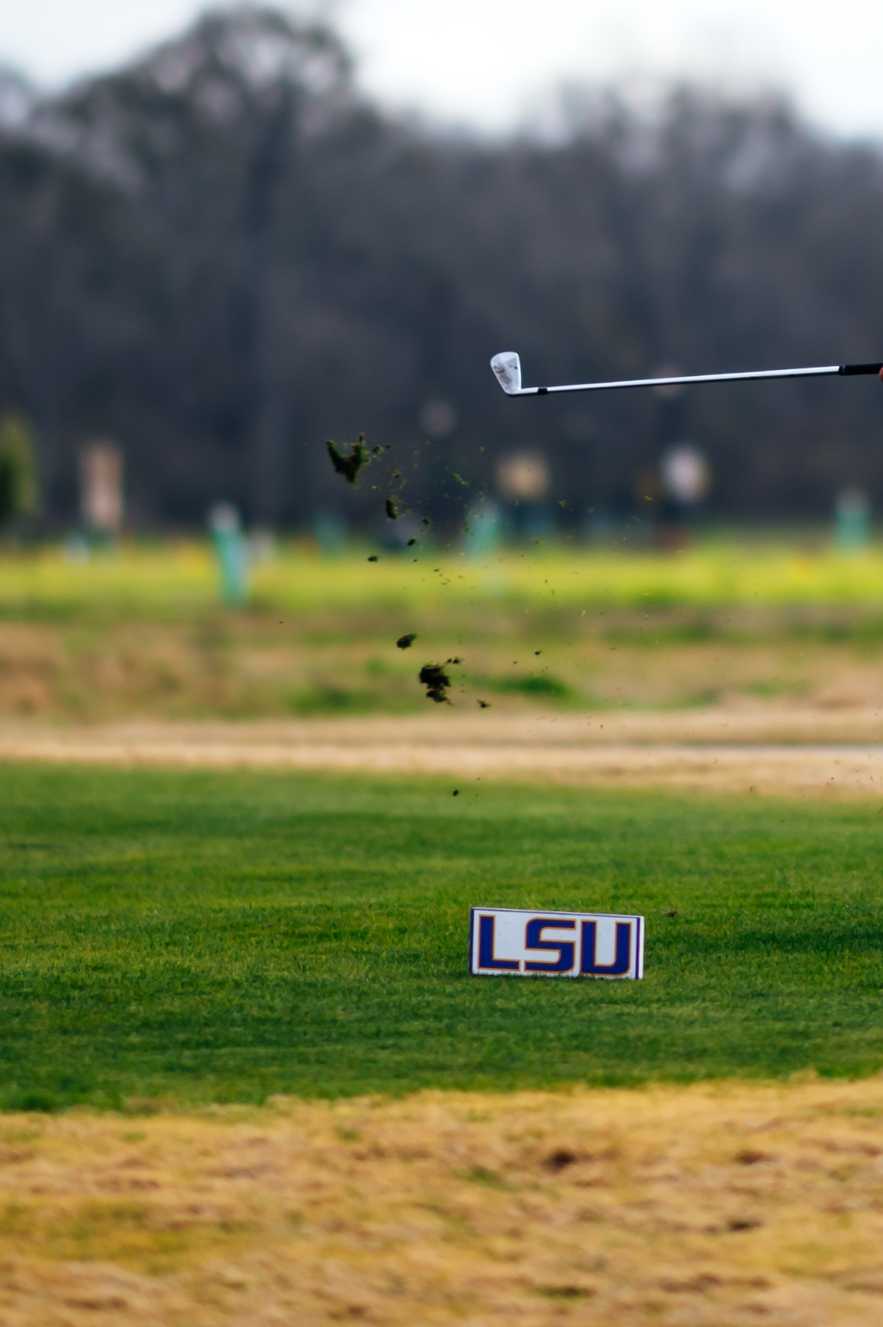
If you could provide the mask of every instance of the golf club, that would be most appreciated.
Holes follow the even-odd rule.
[[[520,355],[513,351],[505,351],[494,355],[490,362],[493,371],[504,392],[509,396],[544,395],[556,393],[634,388],[647,388],[694,384],[805,377],[869,375],[880,374],[883,367],[881,362],[742,372],[663,377],[547,386],[523,387]]]

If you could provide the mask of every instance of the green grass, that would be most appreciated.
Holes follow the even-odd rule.
[[[264,773],[123,771],[11,766],[0,774],[0,1106],[16,1108],[260,1100],[273,1093],[331,1095],[435,1087],[482,1089],[779,1075],[809,1068],[828,1075],[866,1074],[883,1068],[883,895],[883,818],[877,805],[724,800],[466,783],[454,799],[450,782]],[[468,907],[474,903],[644,912],[647,918],[647,976],[643,983],[477,979],[466,976]]]

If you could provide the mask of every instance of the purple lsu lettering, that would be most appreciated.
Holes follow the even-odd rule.
[[[555,955],[546,959],[520,960],[496,956],[496,918],[492,915],[480,914],[478,918],[478,969],[487,972],[529,972],[554,975],[608,976],[615,977],[627,974],[631,963],[633,922],[617,920],[615,924],[614,958],[612,963],[600,963],[597,957],[597,923],[593,921],[544,916],[536,916],[525,922],[524,950]],[[574,932],[574,939],[545,938],[546,929]]]

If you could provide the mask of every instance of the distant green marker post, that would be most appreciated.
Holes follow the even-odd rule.
[[[464,551],[470,559],[479,560],[490,557],[498,551],[502,530],[500,512],[495,504],[486,502],[474,508],[468,513],[464,537]]]
[[[209,524],[220,575],[222,601],[230,607],[240,607],[247,601],[249,586],[249,564],[247,543],[242,531],[238,513],[230,503],[219,503],[210,511]]]
[[[835,506],[835,544],[841,551],[854,552],[867,548],[871,538],[870,504],[866,495],[859,489],[850,487],[838,494]]]

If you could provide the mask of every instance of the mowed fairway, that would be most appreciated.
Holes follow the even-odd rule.
[[[325,773],[138,769],[17,763],[2,770],[2,1106],[0,1121],[0,1320],[11,1327],[278,1325],[282,1322],[402,1324],[598,1322],[739,1325],[758,1321],[832,1327],[876,1321],[883,1290],[879,1266],[883,1205],[880,862],[883,822],[877,802],[746,798],[466,781],[455,799],[451,780]],[[641,984],[469,978],[466,973],[467,908],[479,902],[644,911],[648,925],[647,977]]]
[[[469,782],[455,798],[451,781],[261,772],[164,771],[12,765],[2,771],[1,1105],[48,1110],[79,1103],[134,1109],[225,1102],[258,1103],[275,1094],[325,1097],[444,1088],[493,1090],[791,1074],[864,1075],[882,1068],[883,822],[877,803],[804,803]],[[472,978],[467,975],[467,911],[473,903],[643,912],[647,919],[647,976],[642,984]]]

